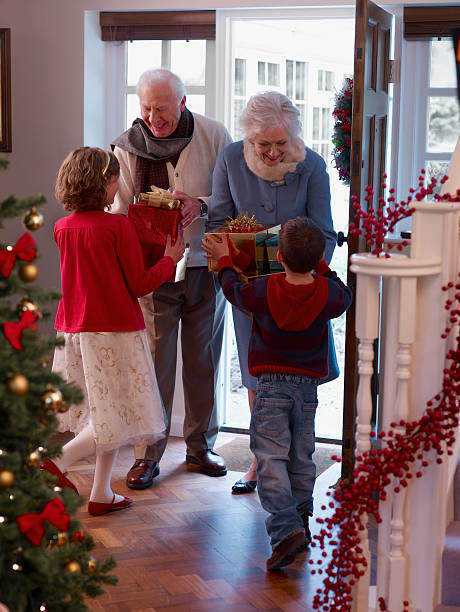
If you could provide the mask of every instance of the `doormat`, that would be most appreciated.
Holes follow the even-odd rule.
[[[231,441],[215,449],[216,452],[224,459],[229,470],[236,471],[246,472],[252,463],[253,457],[249,447],[249,435],[240,435]],[[331,455],[341,456],[341,446],[333,444],[329,444],[317,443],[313,459],[315,463],[317,471],[317,477],[336,462],[331,459]]]

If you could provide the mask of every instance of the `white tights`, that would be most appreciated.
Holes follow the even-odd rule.
[[[114,494],[110,485],[111,477],[114,465],[118,455],[118,448],[96,456],[95,469],[92,488],[89,500],[101,503],[108,503],[112,502]],[[87,425],[76,437],[63,446],[63,453],[61,457],[53,461],[63,473],[68,470],[66,469],[81,459],[85,458],[94,454],[96,450],[96,446],[91,426]],[[115,502],[121,501],[123,496],[115,494]]]

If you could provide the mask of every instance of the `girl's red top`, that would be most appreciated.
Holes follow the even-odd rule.
[[[127,217],[98,210],[82,211],[60,219],[55,223],[54,236],[60,252],[62,298],[59,303],[54,329],[66,332],[133,331],[145,328],[142,312],[137,299],[155,290],[174,273],[174,261],[169,257],[164,257],[150,269],[145,270],[141,248],[133,224]]]

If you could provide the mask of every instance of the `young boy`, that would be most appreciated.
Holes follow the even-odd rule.
[[[323,234],[313,221],[307,218],[296,217],[284,223],[279,235],[278,261],[283,265],[285,272],[255,279],[243,285],[232,266],[228,234],[220,243],[206,236],[202,244],[208,255],[218,259],[219,277],[226,298],[237,307],[252,314],[253,320],[249,349],[248,362],[250,373],[258,379],[250,426],[250,447],[256,458],[260,501],[263,507],[270,515],[266,520],[266,527],[271,540],[272,555],[267,561],[267,570],[276,570],[293,562],[297,554],[306,549],[311,539],[308,522],[313,510],[313,492],[316,470],[312,457],[315,447],[314,421],[317,404],[317,383],[328,375],[328,321],[341,315],[351,303],[351,291],[328,267],[323,258],[325,243]]]

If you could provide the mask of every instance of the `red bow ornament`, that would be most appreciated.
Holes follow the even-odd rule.
[[[70,523],[70,516],[65,513],[65,507],[62,501],[57,497],[48,502],[41,513],[29,513],[16,517],[16,521],[20,532],[30,541],[36,546],[39,546],[45,532],[45,523],[46,519],[52,525],[61,531],[67,531]]]
[[[38,327],[34,324],[39,317],[36,313],[28,310],[21,314],[20,322],[6,322],[2,325],[5,336],[15,350],[22,350],[22,330],[29,327],[34,330]]]
[[[33,261],[37,254],[37,252],[34,239],[30,233],[27,232],[20,237],[14,246],[10,246],[0,250],[0,273],[6,278],[8,278],[14,266],[17,258],[24,261]]]
[[[82,532],[78,531],[77,530],[72,538],[71,542],[83,542],[84,538],[84,536]]]

